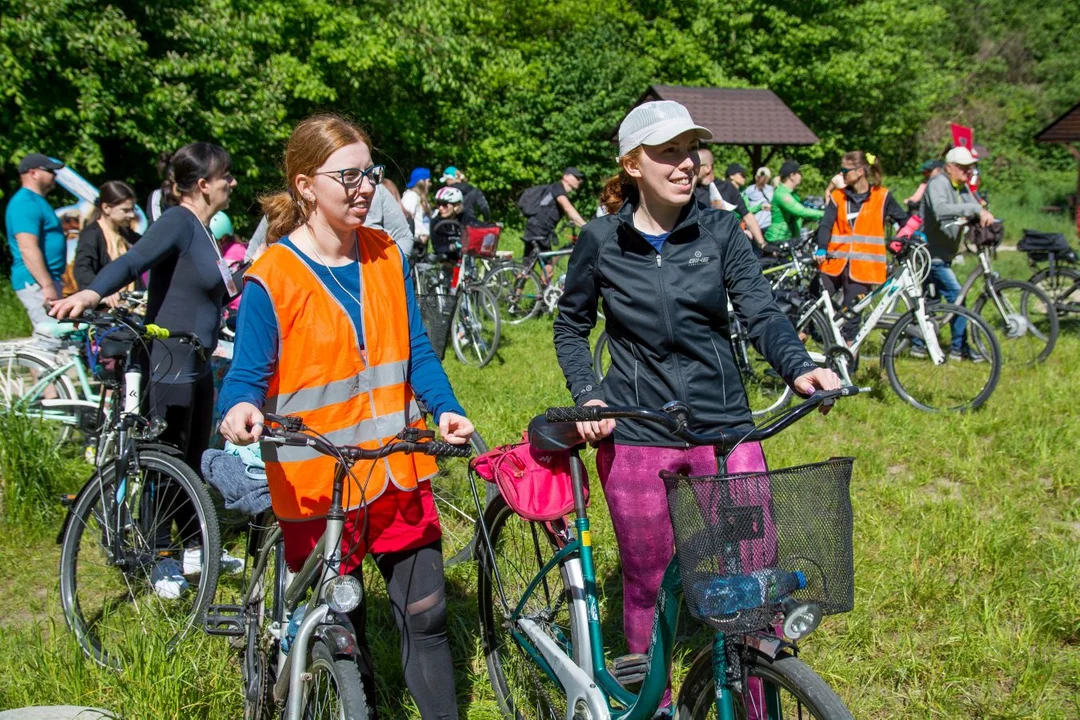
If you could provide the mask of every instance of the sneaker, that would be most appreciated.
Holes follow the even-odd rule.
[[[201,574],[203,563],[202,547],[186,548],[183,554],[183,575],[189,575]],[[244,561],[231,555],[223,550],[221,554],[220,568],[223,573],[233,575],[239,574],[243,571]]]
[[[183,568],[179,562],[171,558],[163,558],[156,562],[151,572],[150,578],[154,591],[158,597],[169,600],[178,599],[187,589],[189,585],[182,572]]]
[[[924,359],[930,356],[926,348],[922,346],[912,346],[909,353],[911,357],[919,359]]]
[[[954,350],[950,351],[949,358],[950,361],[968,361],[976,364],[986,362],[986,359],[979,353],[969,349],[963,350]]]

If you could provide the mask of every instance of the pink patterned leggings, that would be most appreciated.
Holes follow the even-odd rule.
[[[668,512],[664,482],[658,477],[661,470],[691,475],[710,475],[718,472],[714,449],[710,447],[679,448],[667,447],[619,445],[608,441],[600,445],[597,457],[597,471],[606,498],[618,544],[623,575],[624,627],[630,653],[645,653],[648,649],[654,615],[654,607],[665,570],[674,554],[673,530]],[[760,443],[746,443],[737,447],[728,461],[727,472],[757,472],[768,469]],[[670,689],[665,697],[664,706],[670,704]]]

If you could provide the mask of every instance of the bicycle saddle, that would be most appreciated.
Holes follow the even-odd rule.
[[[551,452],[562,452],[582,445],[584,442],[578,432],[574,423],[548,423],[543,415],[537,415],[529,424],[527,434],[529,443],[534,447],[542,451]]]

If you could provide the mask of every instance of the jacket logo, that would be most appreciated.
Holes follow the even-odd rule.
[[[688,262],[688,266],[697,266],[701,265],[708,264],[710,260],[710,256],[703,256],[702,251],[695,251],[694,256]]]

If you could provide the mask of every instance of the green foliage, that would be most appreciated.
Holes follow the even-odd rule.
[[[55,517],[59,508],[59,495],[69,489],[68,472],[55,439],[54,429],[42,422],[14,412],[2,411],[0,415],[0,507],[0,522],[9,528],[21,527],[34,527],[44,520]]]
[[[923,0],[779,0],[614,0],[475,0],[344,0],[200,0],[145,3],[92,0],[9,0],[0,11],[0,160],[0,194],[16,186],[13,162],[32,149],[58,155],[96,180],[122,177],[146,192],[157,183],[155,157],[193,139],[215,140],[231,151],[240,184],[233,207],[242,227],[258,193],[277,187],[283,142],[294,122],[317,110],[337,110],[365,124],[397,180],[416,165],[463,167],[504,210],[522,188],[554,177],[571,162],[586,171],[592,192],[614,168],[611,134],[625,110],[653,83],[767,87],[775,91],[823,141],[818,146],[786,150],[808,163],[831,167],[841,152],[859,147],[877,153],[887,170],[907,172],[947,143],[949,121],[969,123],[993,154],[990,172],[1015,182],[1036,166],[1074,167],[1062,147],[1034,144],[1032,135],[1080,97],[1080,5],[1063,2],[1035,11],[1005,0],[950,5]]]

